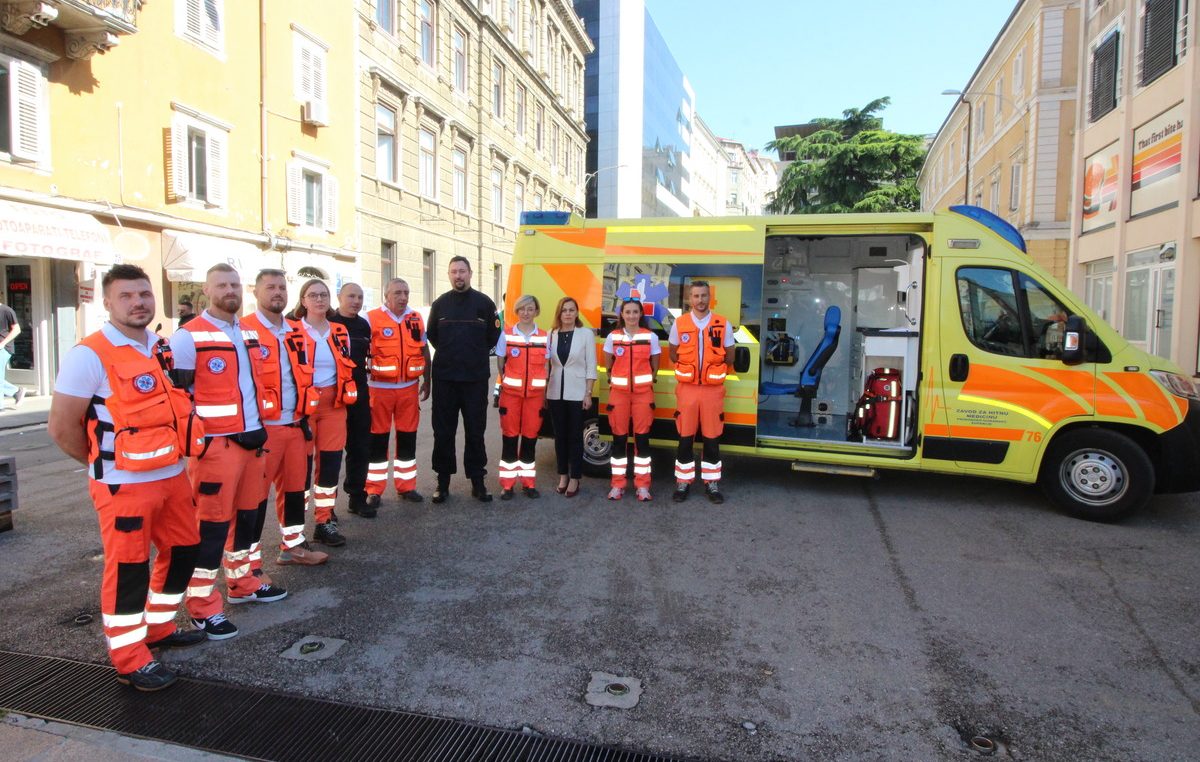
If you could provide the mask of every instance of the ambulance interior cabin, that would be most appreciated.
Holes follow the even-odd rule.
[[[850,236],[768,235],[765,251],[761,340],[762,358],[757,434],[760,440],[826,441],[898,449],[910,448],[914,432],[923,257],[926,243],[918,237],[904,235]]]

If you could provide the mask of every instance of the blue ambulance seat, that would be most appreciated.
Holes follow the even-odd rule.
[[[814,425],[811,408],[819,386],[823,369],[836,350],[840,336],[841,310],[836,306],[830,306],[826,311],[824,318],[824,332],[821,340],[813,351],[801,372],[798,393],[801,398],[801,407],[798,417],[792,421],[792,425],[808,427]]]

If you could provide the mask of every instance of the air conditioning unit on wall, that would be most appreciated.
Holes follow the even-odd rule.
[[[325,102],[315,101],[307,101],[303,104],[302,111],[302,120],[304,123],[320,127],[328,126],[328,107]]]

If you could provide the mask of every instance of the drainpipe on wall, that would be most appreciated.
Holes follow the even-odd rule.
[[[269,178],[268,151],[268,113],[266,100],[267,86],[267,60],[266,49],[267,21],[266,0],[259,0],[260,20],[260,49],[259,54],[260,76],[260,182],[261,222],[263,233],[267,240],[268,250],[274,249],[276,245],[269,218]]]
[[[478,13],[476,41],[477,45],[476,66],[477,70],[476,83],[477,93],[476,102],[476,147],[478,172],[477,189],[477,256],[479,279],[483,278],[484,229],[483,209],[484,167],[483,124],[484,103],[483,99],[486,92],[484,85],[484,76],[483,51],[484,15]],[[483,292],[483,283],[477,280],[476,288]]]

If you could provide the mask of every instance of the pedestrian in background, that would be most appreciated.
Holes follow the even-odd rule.
[[[13,384],[6,379],[7,368],[12,357],[11,346],[22,331],[19,321],[15,312],[7,305],[0,303],[0,409],[3,409],[3,397],[12,397],[14,401],[14,406],[21,403],[26,393],[24,389]]]
[[[594,384],[597,378],[597,358],[594,332],[579,325],[579,310],[577,301],[570,296],[561,298],[556,308],[549,339],[547,356],[549,369],[546,396],[554,431],[558,479],[557,492],[571,498],[577,494],[582,476],[583,456],[583,425],[585,416],[592,406]]]
[[[342,487],[348,497],[348,509],[355,514],[365,506],[367,496],[365,486],[367,477],[371,424],[371,396],[368,384],[367,365],[371,342],[371,328],[368,320],[360,315],[364,299],[363,289],[357,284],[349,282],[342,285],[338,293],[338,308],[328,320],[346,327],[350,345],[350,355],[355,364],[353,376],[358,394],[356,401],[347,407],[345,458],[345,474]]]
[[[490,298],[470,286],[472,273],[469,260],[461,255],[450,259],[448,274],[452,288],[431,304],[427,331],[428,339],[436,351],[432,363],[433,414],[432,423],[434,438],[432,465],[437,475],[437,488],[432,499],[434,503],[443,503],[449,495],[450,477],[457,472],[455,438],[461,414],[465,438],[463,461],[465,474],[472,481],[472,496],[484,503],[492,500],[485,483],[487,458],[485,443],[487,400],[490,377],[489,357],[500,335],[495,304]]]
[[[372,399],[370,414],[369,458],[366,488],[366,503],[359,512],[366,518],[375,516],[387,485],[389,466],[389,439],[395,430],[395,458],[391,463],[394,486],[401,499],[410,502],[422,502],[424,498],[417,490],[416,440],[419,423],[419,402],[429,398],[429,377],[430,359],[425,326],[420,314],[408,306],[410,287],[404,279],[394,278],[386,285],[384,305],[368,314],[372,348],[369,371]]]
[[[641,301],[629,298],[622,303],[620,313],[621,325],[607,336],[603,349],[610,387],[607,410],[613,441],[610,463],[612,477],[608,500],[619,500],[623,497],[627,481],[628,453],[628,434],[634,434],[634,482],[638,502],[651,501],[651,462],[649,435],[654,416],[654,388],[661,350],[657,336],[647,328]]]
[[[165,341],[147,328],[155,314],[155,299],[148,275],[135,265],[116,265],[102,277],[102,297],[110,320],[66,354],[60,367],[48,419],[48,432],[64,453],[87,466],[89,492],[97,513],[104,553],[100,608],[110,659],[116,669],[118,681],[142,691],[156,691],[170,686],[177,678],[172,671],[155,659],[151,649],[197,645],[205,639],[203,631],[179,631],[173,622],[198,558],[199,538],[191,485],[184,470],[184,456],[205,446],[202,429],[190,425],[192,402],[169,382],[170,352]],[[158,551],[151,570],[150,545]]]
[[[182,327],[196,316],[193,303],[189,297],[181,297],[178,302],[178,317],[177,326]]]
[[[310,470],[315,521],[314,541],[333,547],[343,546],[346,541],[340,531],[335,510],[343,450],[346,443],[347,407],[357,400],[357,387],[353,378],[354,363],[350,356],[350,346],[346,326],[329,321],[334,312],[330,307],[330,291],[323,281],[311,278],[300,288],[298,304],[293,311],[307,336],[312,357],[313,384],[318,396],[317,407],[310,417],[315,457],[315,474]]]
[[[501,380],[499,406],[502,434],[502,452],[498,467],[499,481],[502,489],[501,500],[511,500],[518,482],[527,497],[536,498],[540,496],[536,488],[536,445],[543,419],[548,371],[546,356],[548,334],[533,322],[540,313],[540,305],[536,297],[522,294],[513,306],[519,321],[501,333],[495,348],[497,367]]]

